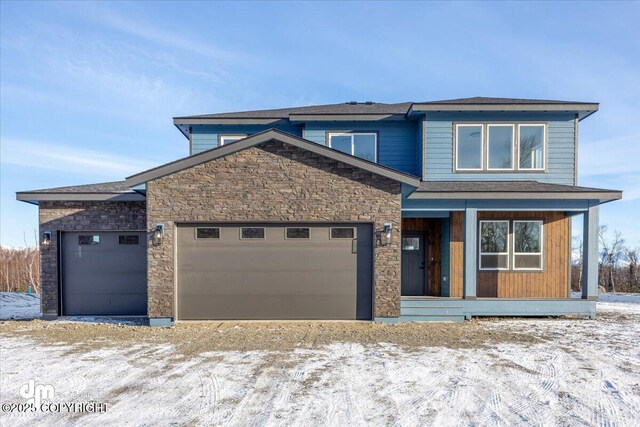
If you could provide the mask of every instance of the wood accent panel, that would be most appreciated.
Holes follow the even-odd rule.
[[[531,272],[504,271],[496,272],[478,272],[477,297],[522,298],[564,298],[569,297],[569,278],[568,273],[570,234],[570,219],[562,212],[482,212],[478,215],[480,219],[542,219],[544,223],[543,243],[544,247],[543,260],[543,270]]]
[[[427,274],[426,295],[431,296],[440,296],[441,290],[441,282],[442,252],[441,248],[442,242],[442,220],[438,218],[402,218],[402,231],[420,231],[425,233],[425,240],[427,245],[425,253],[427,269]]]
[[[464,213],[455,211],[451,213],[450,228],[451,228],[450,233],[451,238],[450,243],[450,297],[459,298],[463,296],[463,270],[464,244],[463,240],[464,222]]]

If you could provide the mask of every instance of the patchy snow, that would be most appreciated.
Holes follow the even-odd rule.
[[[0,292],[0,320],[19,319],[32,319],[40,316],[40,300],[39,295],[33,294],[6,292]]]
[[[170,344],[129,344],[97,349],[43,343],[27,337],[0,335],[0,390],[4,404],[24,402],[18,388],[33,378],[37,384],[53,384],[56,401],[94,401],[108,403],[107,413],[75,415],[50,413],[2,414],[2,425],[75,425],[79,426],[136,425],[390,425],[406,426],[423,425],[456,426],[479,425],[563,425],[636,426],[640,415],[640,331],[639,295],[617,295],[597,304],[607,312],[596,321],[577,319],[496,319],[477,321],[482,328],[535,335],[535,343],[513,342],[469,348],[418,347],[404,348],[384,343],[369,345],[342,341],[318,348],[298,348],[293,351],[218,351],[186,356]],[[609,315],[611,305],[622,315]]]

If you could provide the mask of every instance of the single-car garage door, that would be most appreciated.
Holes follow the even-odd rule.
[[[146,259],[146,233],[136,232],[64,232],[62,236],[62,315],[147,315]]]
[[[372,242],[373,232],[371,224],[209,224],[177,226],[177,319],[182,320],[223,319],[372,319]]]

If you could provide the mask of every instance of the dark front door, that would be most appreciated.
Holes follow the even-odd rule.
[[[401,295],[406,296],[416,296],[425,295],[425,287],[426,269],[425,256],[424,233],[407,232],[402,234],[402,253],[401,257],[402,263],[401,290]]]

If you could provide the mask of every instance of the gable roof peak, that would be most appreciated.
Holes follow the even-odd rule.
[[[296,147],[367,171],[417,188],[420,183],[420,178],[394,169],[353,156],[276,129],[271,128],[249,136],[243,139],[165,164],[125,178],[125,186],[134,187],[167,175],[236,153],[240,151],[272,141],[276,141]]]

